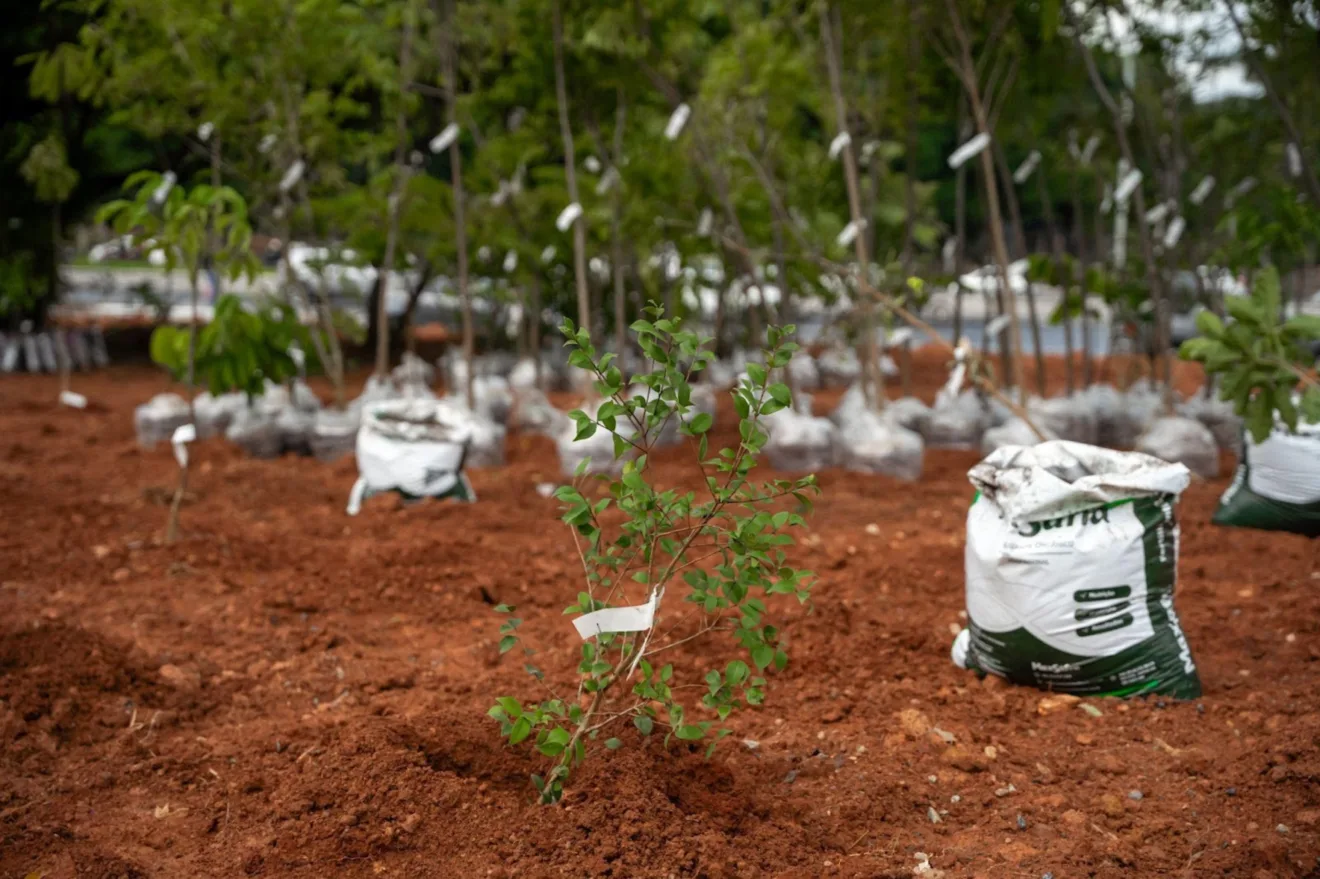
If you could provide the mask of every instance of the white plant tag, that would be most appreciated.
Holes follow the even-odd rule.
[[[672,113],[667,123],[664,133],[667,140],[674,141],[680,136],[691,114],[691,107],[686,103],[681,103]]]
[[[503,261],[503,270],[507,273],[511,273],[515,271],[518,265],[518,256],[517,252],[513,250],[507,251]]]
[[[1197,206],[1201,205],[1213,190],[1216,182],[1215,178],[1211,175],[1204,176],[1189,196],[1189,200],[1193,205]]]
[[[583,163],[585,170],[592,174],[596,174],[600,172],[602,166],[598,158],[593,155],[588,155],[585,159]]]
[[[659,596],[658,592],[653,592],[645,604],[634,606],[607,608],[591,612],[574,619],[573,624],[583,641],[602,634],[644,631],[652,627]]]
[[[59,393],[59,402],[67,406],[78,409],[85,409],[88,403],[87,398],[81,394],[66,390]]]
[[[207,142],[214,131],[215,126],[211,121],[205,121],[199,127],[197,133],[198,138],[203,142]]]
[[[1089,165],[1094,157],[1100,143],[1100,136],[1093,134],[1087,141],[1080,153],[1079,158],[1080,162],[1084,165]]]
[[[848,131],[841,131],[832,140],[829,146],[828,151],[829,158],[833,160],[837,159],[841,153],[843,149],[851,143],[851,137]]]
[[[291,359],[300,373],[303,371],[306,359],[305,353],[296,344],[288,349],[288,353]]]
[[[843,228],[836,238],[836,243],[842,247],[846,247],[852,244],[861,230],[865,225],[865,220],[860,221],[851,221]]]
[[[1001,314],[994,318],[986,324],[985,330],[988,337],[996,337],[1009,325],[1010,319],[1009,314]]]
[[[429,149],[433,154],[437,154],[447,149],[457,141],[460,133],[460,128],[457,123],[449,123],[446,127],[429,142]]]
[[[305,168],[305,163],[300,159],[293,162],[287,170],[281,180],[279,186],[279,190],[283,193],[287,193],[293,189],[302,178]]]
[[[990,144],[990,137],[988,133],[982,132],[968,140],[948,157],[948,166],[952,169],[957,169],[967,161],[982,152]]]
[[[963,337],[958,343],[954,350],[955,364],[946,383],[937,394],[936,405],[943,403],[947,404],[955,400],[962,387],[966,373],[966,359],[970,346],[967,340]]]
[[[612,166],[606,170],[597,183],[595,189],[597,195],[605,195],[615,187],[620,180],[620,176],[616,167]]]
[[[914,336],[913,330],[907,327],[903,327],[893,331],[889,336],[887,342],[887,346],[891,348],[898,347],[908,344]]]
[[[1040,163],[1042,157],[1039,150],[1033,150],[1015,171],[1013,175],[1013,179],[1016,184],[1020,185],[1026,182],[1036,170]]]
[[[1301,152],[1296,143],[1290,142],[1286,148],[1289,172],[1293,178],[1301,177],[1303,169]]]
[[[1134,168],[1128,172],[1120,181],[1114,193],[1114,200],[1120,204],[1125,204],[1141,182],[1143,178],[1142,170]]]
[[[551,262],[556,258],[557,250],[552,244],[544,248],[540,256],[541,261],[543,264],[547,264]]]
[[[708,237],[711,233],[713,222],[713,213],[711,209],[707,207],[702,210],[700,214],[696,231],[698,236],[703,237]]]
[[[557,217],[556,226],[560,232],[567,232],[582,214],[583,212],[582,206],[577,202],[573,202],[566,206]]]
[[[270,153],[277,141],[277,135],[273,133],[269,133],[262,138],[258,145],[258,151],[262,154]]]
[[[196,429],[193,423],[178,426],[173,433],[171,439],[175,458],[181,468],[187,466],[188,460],[187,444],[196,440]]]
[[[1165,249],[1171,249],[1176,246],[1182,235],[1185,230],[1185,219],[1180,215],[1174,217],[1167,228],[1162,242]]]
[[[1146,211],[1144,218],[1146,223],[1152,225],[1161,222],[1168,214],[1170,208],[1167,202],[1156,205]]]
[[[351,490],[346,509],[347,516],[356,516],[360,511],[362,502],[367,486],[365,478],[359,477],[355,482]]]
[[[173,187],[177,181],[177,175],[172,171],[166,171],[162,176],[161,180],[153,192],[152,197],[152,201],[156,204],[161,204],[165,201]]]

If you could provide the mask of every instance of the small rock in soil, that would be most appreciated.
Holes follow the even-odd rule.
[[[1116,796],[1112,794],[1106,794],[1100,798],[1099,803],[1102,811],[1108,816],[1112,818],[1121,817],[1124,813],[1124,807],[1122,801]]]
[[[1002,798],[1016,792],[1016,788],[1011,782],[1008,786],[999,788],[994,792],[996,797]]]
[[[745,739],[743,742],[744,746],[750,750],[757,750],[760,746],[759,741],[749,739]]]
[[[1027,829],[1028,824],[1026,818],[1019,813],[1016,820],[1017,826],[1019,830],[1023,830]]]
[[[941,756],[941,762],[966,772],[978,772],[983,771],[987,768],[988,763],[984,755],[961,745],[953,745],[946,749]]]
[[[1285,834],[1289,833],[1289,829],[1287,825],[1280,823],[1275,828],[1277,832],[1281,834]]]
[[[796,770],[790,770],[785,776],[783,780],[785,784],[792,784],[796,779],[798,774]]]
[[[1229,787],[1226,791],[1226,796],[1232,797],[1236,796],[1237,791],[1235,787]]]
[[[931,823],[938,824],[936,823],[941,823],[942,819],[934,807],[928,807],[928,811],[927,815]]]
[[[1138,790],[1134,790],[1128,793],[1128,798],[1135,801],[1139,801],[1143,799],[1143,793]]]
[[[1052,872],[1048,872],[1042,875],[1041,879],[1054,879],[1054,875]]]
[[[960,802],[961,798],[959,794],[955,794],[951,796],[950,801],[951,803],[956,804]]]
[[[165,682],[178,689],[194,689],[200,686],[200,674],[195,671],[187,671],[172,664],[165,664],[159,668],[158,673]]]
[[[1079,697],[1069,694],[1056,694],[1042,699],[1038,702],[1037,710],[1040,715],[1046,715],[1071,707],[1080,701]]]
[[[931,724],[928,718],[918,710],[909,708],[899,712],[898,718],[900,727],[904,733],[918,739],[931,730]]]

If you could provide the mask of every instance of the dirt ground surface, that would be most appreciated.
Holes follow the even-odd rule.
[[[344,515],[354,461],[249,460],[221,440],[200,443],[179,543],[161,545],[175,465],[168,447],[140,451],[133,437],[132,408],[166,386],[155,370],[123,367],[74,379],[93,404],[86,412],[58,407],[55,377],[0,377],[0,877],[640,877],[912,877],[924,854],[947,877],[1320,876],[1320,544],[1288,535],[1216,528],[1208,520],[1232,469],[1184,495],[1178,609],[1206,691],[1197,702],[1093,700],[1099,717],[1073,706],[1041,713],[1043,693],[978,678],[951,665],[948,648],[962,619],[964,525],[975,453],[931,450],[919,485],[834,471],[820,474],[823,496],[793,559],[821,577],[810,612],[791,601],[770,610],[789,638],[789,668],[771,678],[766,705],[734,716],[735,735],[711,758],[624,731],[622,749],[592,757],[571,782],[562,807],[537,807],[528,779],[545,761],[504,746],[485,710],[498,695],[537,695],[515,652],[500,660],[495,602],[515,603],[551,680],[572,679],[577,639],[562,611],[577,592],[581,569],[570,537],[537,484],[558,478],[553,444],[540,437],[510,436],[507,466],[471,474],[481,502],[473,506],[373,498],[355,520]],[[683,449],[658,456],[660,478],[692,484]],[[943,377],[939,357],[919,356],[918,388],[928,399]],[[732,658],[731,644],[705,642],[677,662]],[[715,437],[734,437],[727,405]]]

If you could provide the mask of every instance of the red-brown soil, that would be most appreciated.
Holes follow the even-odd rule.
[[[772,678],[765,707],[735,715],[735,734],[711,759],[626,732],[624,748],[593,757],[571,782],[562,808],[536,807],[527,777],[544,762],[504,745],[485,712],[496,695],[536,695],[514,654],[500,661],[494,600],[516,604],[553,680],[571,679],[576,637],[561,611],[577,591],[575,548],[537,484],[557,477],[553,446],[543,438],[510,437],[508,467],[471,474],[482,501],[473,506],[374,498],[356,520],[343,515],[354,462],[250,461],[220,440],[200,444],[180,543],[160,543],[175,466],[168,448],[140,452],[133,439],[132,408],[165,385],[152,370],[121,368],[74,380],[94,405],[84,412],[56,406],[56,378],[0,378],[0,877],[402,876],[433,877],[911,877],[921,851],[948,877],[1320,876],[1320,544],[1293,536],[1211,527],[1208,518],[1227,479],[1193,485],[1183,500],[1179,609],[1206,691],[1196,703],[1096,700],[1101,717],[1073,708],[1040,714],[1041,693],[978,678],[951,665],[947,652],[962,609],[963,531],[973,453],[931,451],[919,485],[837,472],[821,473],[822,498],[794,558],[820,575],[811,612],[790,601],[773,611],[789,638],[790,666]],[[919,388],[928,395],[941,378],[938,356],[920,356]],[[660,476],[686,479],[683,452],[659,459]],[[687,658],[732,658],[724,642],[708,642]],[[930,726],[955,735],[950,746]]]

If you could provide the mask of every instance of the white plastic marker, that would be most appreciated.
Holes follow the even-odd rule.
[[[60,392],[59,397],[59,402],[67,406],[78,409],[85,409],[88,403],[87,399],[84,395],[65,390]]]
[[[943,244],[941,253],[944,271],[947,273],[953,273],[956,269],[955,261],[958,245],[958,240],[957,236],[950,236]]]
[[[599,173],[602,167],[598,158],[593,155],[588,155],[585,159],[583,163],[585,170],[593,174]]]
[[[1010,320],[1009,314],[1000,314],[985,325],[985,331],[988,337],[997,337],[1002,331],[1008,327]]]
[[[1089,165],[1094,157],[1100,143],[1100,135],[1093,134],[1087,141],[1082,149],[1078,158],[1083,165]]]
[[[1013,179],[1016,184],[1020,185],[1026,182],[1036,170],[1040,163],[1042,157],[1039,150],[1033,150],[1015,171],[1013,175]]]
[[[1120,204],[1125,204],[1141,182],[1143,178],[1143,174],[1141,170],[1135,168],[1127,172],[1119,183],[1114,193],[1114,200]]]
[[[457,123],[450,123],[438,134],[429,142],[429,148],[432,153],[437,154],[447,149],[456,142],[460,133],[460,128]]]
[[[1252,191],[1255,187],[1257,183],[1256,178],[1248,176],[1235,185],[1227,194],[1225,199],[1226,207],[1231,207],[1238,199]]]
[[[198,138],[203,142],[207,142],[214,131],[215,126],[212,122],[206,121],[199,126],[197,133]]]
[[[299,346],[295,344],[288,349],[288,355],[301,375],[305,376],[305,367],[306,357],[305,353]]]
[[[647,602],[642,605],[601,609],[575,618],[572,623],[583,641],[602,634],[644,631],[652,627],[659,598],[659,591],[652,593]]]
[[[1185,230],[1185,219],[1180,215],[1176,215],[1167,228],[1162,242],[1165,249],[1171,249],[1176,246],[1182,235]]]
[[[913,329],[906,327],[902,327],[889,334],[886,344],[890,348],[902,346],[910,342],[914,335]]]
[[[1289,172],[1292,177],[1297,178],[1301,176],[1303,170],[1301,153],[1296,143],[1288,142],[1286,149],[1288,162]]]
[[[1166,217],[1170,209],[1170,205],[1166,202],[1162,202],[1147,210],[1143,218],[1147,224],[1152,225],[1159,223]]]
[[[1200,181],[1189,196],[1189,200],[1192,204],[1197,206],[1201,205],[1213,190],[1216,182],[1215,178],[1211,175],[1207,175]]]
[[[957,169],[967,161],[982,152],[990,143],[990,137],[988,133],[982,132],[968,140],[950,155],[947,161],[950,169]]]
[[[288,168],[280,182],[279,188],[282,193],[287,193],[293,189],[302,178],[305,168],[305,164],[302,159],[298,159]]]
[[[1126,202],[1121,202],[1116,206],[1113,239],[1113,262],[1116,267],[1121,268],[1126,265],[1128,222],[1128,208]]]
[[[836,238],[836,243],[842,247],[846,247],[852,244],[861,230],[866,226],[866,220],[859,221],[851,221],[843,228]]]
[[[611,191],[620,180],[620,176],[616,167],[612,166],[606,170],[597,183],[595,189],[597,195],[604,195]]]
[[[708,237],[711,233],[713,225],[713,213],[711,209],[707,207],[702,210],[700,214],[696,231],[698,236],[703,237]]]
[[[275,145],[277,141],[277,134],[271,133],[264,136],[258,144],[258,151],[263,154],[268,153]]]
[[[667,123],[664,133],[667,140],[674,141],[680,136],[691,114],[691,107],[686,103],[682,103],[673,111]]]
[[[544,248],[540,256],[541,261],[543,264],[547,264],[551,262],[556,258],[557,250],[552,244]]]
[[[1113,204],[1113,188],[1111,184],[1105,183],[1103,189],[1102,200],[1099,209],[1102,214],[1107,214],[1112,210]]]
[[[557,217],[556,226],[560,232],[567,232],[572,226],[575,221],[582,215],[583,211],[582,207],[578,202],[573,202],[566,206]]]
[[[517,252],[513,250],[507,251],[503,261],[503,270],[507,273],[511,273],[516,270],[518,263],[518,256]]]
[[[186,445],[196,440],[196,429],[194,424],[190,423],[178,426],[172,434],[171,441],[175,457],[180,467],[186,467],[188,462],[188,454]]]
[[[828,151],[829,158],[833,160],[837,159],[842,152],[851,142],[851,137],[848,131],[841,131],[832,140],[829,146]]]
[[[161,180],[153,192],[152,197],[152,201],[156,204],[161,204],[165,201],[174,185],[177,181],[177,177],[174,171],[166,171],[162,176]]]
[[[946,383],[937,394],[936,405],[952,402],[957,396],[961,389],[966,373],[966,359],[970,349],[970,345],[965,337],[960,339],[954,350],[955,364]]]
[[[346,509],[346,514],[350,516],[356,516],[360,511],[362,502],[367,486],[365,478],[359,477],[355,482],[351,490]]]

